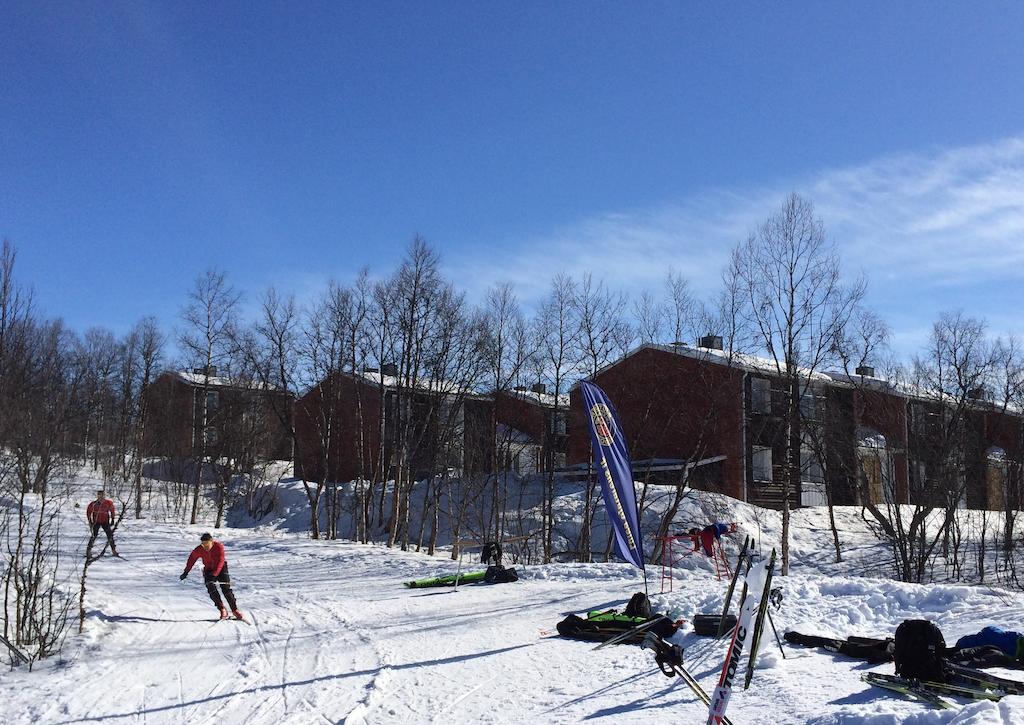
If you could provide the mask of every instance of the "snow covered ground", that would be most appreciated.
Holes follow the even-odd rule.
[[[621,564],[559,564],[517,567],[522,579],[513,584],[464,586],[459,589],[405,589],[401,582],[456,570],[454,561],[372,545],[319,541],[271,528],[227,528],[215,533],[225,544],[240,607],[253,623],[217,622],[196,569],[185,583],[177,578],[204,528],[125,519],[118,534],[123,560],[105,557],[91,567],[86,632],[69,638],[62,658],[42,663],[31,673],[20,669],[0,674],[5,723],[140,723],[448,723],[705,722],[706,710],[680,681],[663,677],[649,652],[627,645],[593,651],[591,644],[543,635],[569,612],[620,607],[644,585],[637,571]],[[796,517],[794,574],[779,579],[785,599],[775,618],[781,632],[791,628],[810,634],[889,636],[904,618],[933,618],[950,641],[991,623],[1021,629],[1024,593],[957,585],[920,586],[845,574],[819,547],[828,540],[820,512],[806,511]],[[891,665],[874,667],[823,651],[786,647],[786,660],[767,636],[751,690],[735,693],[728,713],[735,723],[1024,723],[1024,698],[1007,697],[1000,703],[966,703],[955,711],[938,711],[861,683],[859,675],[871,669],[891,673]],[[707,564],[694,557],[677,570],[672,594],[659,594],[658,568],[650,567],[650,590],[655,608],[685,619],[720,608],[725,588]],[[726,643],[695,636],[687,625],[675,639],[686,648],[686,665],[710,692],[716,682]],[[742,534],[773,531],[771,515],[737,504],[732,509]],[[879,550],[873,542],[853,536],[849,542],[859,569]]]

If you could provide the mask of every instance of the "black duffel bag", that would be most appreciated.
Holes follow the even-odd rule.
[[[716,637],[718,636],[722,619],[720,615],[699,614],[695,616],[693,621],[694,633],[700,636],[709,636]],[[726,633],[730,632],[737,624],[737,616],[729,614],[725,618],[725,626],[723,631]]]

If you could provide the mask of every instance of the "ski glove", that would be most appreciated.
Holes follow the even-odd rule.
[[[179,578],[180,580],[184,580],[187,578],[188,574],[186,573],[182,573]]]

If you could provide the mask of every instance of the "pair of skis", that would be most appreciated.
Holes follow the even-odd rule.
[[[1024,695],[1024,682],[996,676],[982,670],[946,662],[946,670],[967,682],[973,683],[975,686],[1009,695]]]
[[[720,620],[717,636],[719,639],[725,634],[726,626],[726,621],[737,582],[745,560],[750,554],[749,550],[752,545],[751,536],[745,536],[743,545],[738,556],[736,565],[728,587]],[[742,598],[745,597],[746,586],[744,583],[744,593]]]
[[[749,641],[750,647],[743,687],[749,687],[757,657],[761,633],[766,615],[771,582],[777,552],[773,549],[770,558],[755,560],[749,547],[745,547],[746,557],[750,564],[745,579],[740,601],[740,613],[727,651],[718,685],[712,696],[709,710],[708,725],[719,725],[725,722],[725,714],[734,686],[735,679]]]
[[[659,615],[647,621],[617,634],[602,642],[593,648],[594,651],[599,650],[607,646],[613,645],[633,638],[649,629],[662,621],[671,621],[666,615]]]
[[[751,650],[745,674],[744,689],[749,689],[757,657],[759,653],[760,643],[766,619],[770,624],[774,633],[774,624],[771,620],[771,615],[768,608],[772,591],[771,586],[776,560],[776,552],[773,548],[767,567],[764,583],[759,601],[754,627]],[[780,650],[784,659],[785,654],[780,645]],[[775,636],[778,642],[778,636],[776,631]]]
[[[942,697],[953,696],[976,700],[987,700],[998,701],[1005,695],[1017,695],[1024,694],[1024,683],[992,675],[983,671],[955,664],[947,663],[947,671],[967,684],[921,681],[879,673],[865,673],[861,679],[869,684],[921,700],[941,709],[947,709],[953,706]]]
[[[864,673],[861,679],[868,684],[913,698],[929,704],[940,709],[948,709],[953,706],[933,689],[918,681],[910,680],[896,676],[877,673]]]
[[[754,539],[747,535],[740,551],[735,568],[724,601],[723,608],[719,623],[717,638],[723,637],[726,632],[728,615],[737,582],[745,561],[748,573],[752,562]],[[782,657],[786,657],[770,611],[767,607],[768,603],[772,603],[775,607],[780,607],[782,598],[781,589],[770,589],[771,575],[769,573],[769,580],[764,592],[769,596],[762,596],[758,619],[758,637],[763,626],[763,621],[766,617],[771,627]],[[745,599],[747,591],[747,585],[745,580],[740,602]],[[749,686],[749,679],[746,680],[745,689]],[[775,552],[773,549],[772,556],[774,561]]]
[[[982,686],[976,687],[939,682],[921,681],[880,673],[864,673],[862,680],[872,685],[921,700],[941,709],[948,709],[954,706],[943,698],[946,696],[961,697],[969,699],[999,701],[1006,693],[998,689],[994,691]]]
[[[252,622],[244,616],[242,617],[229,616],[227,617],[221,617],[214,620],[210,626],[211,628],[217,624],[221,622],[228,621],[234,621],[241,622],[248,625],[252,626]]]

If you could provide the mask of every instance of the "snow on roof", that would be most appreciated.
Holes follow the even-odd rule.
[[[555,407],[556,403],[561,408],[568,408],[570,404],[570,397],[568,394],[556,395],[548,393],[541,393],[531,390],[518,390],[514,389],[506,392],[511,395],[547,407]]]
[[[211,387],[227,387],[249,389],[255,390],[260,389],[279,390],[277,386],[264,384],[250,379],[232,378],[212,375],[207,378],[204,374],[187,371],[168,371],[173,375],[188,384],[195,386],[207,385]]]
[[[847,375],[846,373],[827,373],[828,377],[839,383],[853,385],[858,385],[916,400],[927,400],[955,405],[962,397],[938,390],[933,390],[922,385],[872,376]],[[980,409],[1001,410],[1004,406],[1001,401],[990,400],[978,397],[972,397],[969,393],[966,397],[969,408]],[[1022,409],[1011,402],[1006,403],[1006,412],[1015,415],[1022,415]]]
[[[475,395],[475,391],[470,387],[451,381],[436,380],[427,378],[417,378],[412,387],[418,390],[442,394],[460,394]],[[360,375],[365,379],[377,385],[382,385],[386,388],[398,388],[404,383],[399,376],[383,374],[379,371],[365,370]]]
[[[598,374],[645,349],[653,349],[749,371],[778,375],[779,371],[775,361],[771,359],[734,351],[727,351],[679,343],[668,345],[652,343],[646,343],[628,352],[625,356],[599,369]],[[825,373],[798,367],[798,372],[805,377],[823,382],[830,381],[831,377]]]
[[[740,352],[722,350],[697,346],[693,347],[685,344],[675,345],[651,345],[655,348],[700,359],[707,359],[725,365],[730,365],[747,370],[775,375],[779,375],[779,367],[773,359]],[[830,379],[827,374],[805,368],[798,368],[798,373],[803,377],[815,380],[826,381]]]
[[[596,375],[600,374],[642,351],[646,349],[652,349],[748,371],[778,376],[779,372],[774,360],[743,353],[689,345],[685,343],[675,343],[670,345],[653,343],[644,343],[628,352],[620,358],[598,369]],[[825,373],[797,368],[804,377],[823,382],[832,381],[831,377]],[[579,381],[573,385],[573,389],[579,386]]]
[[[669,345],[646,343],[629,352],[621,358],[599,369],[599,374],[645,349],[653,349],[749,371],[778,376],[778,369],[774,360],[745,353],[732,352],[680,343]],[[806,368],[797,368],[800,375],[813,381],[844,386],[858,385],[904,397],[925,400],[955,402],[955,397],[938,393],[910,383],[889,380],[876,376],[850,375],[844,372],[827,372],[811,371]],[[971,407],[1002,409],[1003,404],[979,399],[969,399]],[[1005,407],[1007,413],[1019,415],[1024,414],[1024,409],[1008,403]]]
[[[439,380],[422,377],[417,378],[414,385],[415,389],[434,393],[453,394],[464,394],[473,398],[490,399],[490,395],[480,392],[469,386],[450,381]],[[376,385],[382,385],[386,388],[398,388],[402,382],[399,376],[384,374],[376,370],[366,370],[359,374],[364,379]],[[530,390],[507,390],[508,394],[549,407],[554,407],[556,403],[556,396],[552,394],[535,392]],[[558,406],[568,408],[570,404],[568,394],[557,396]]]

